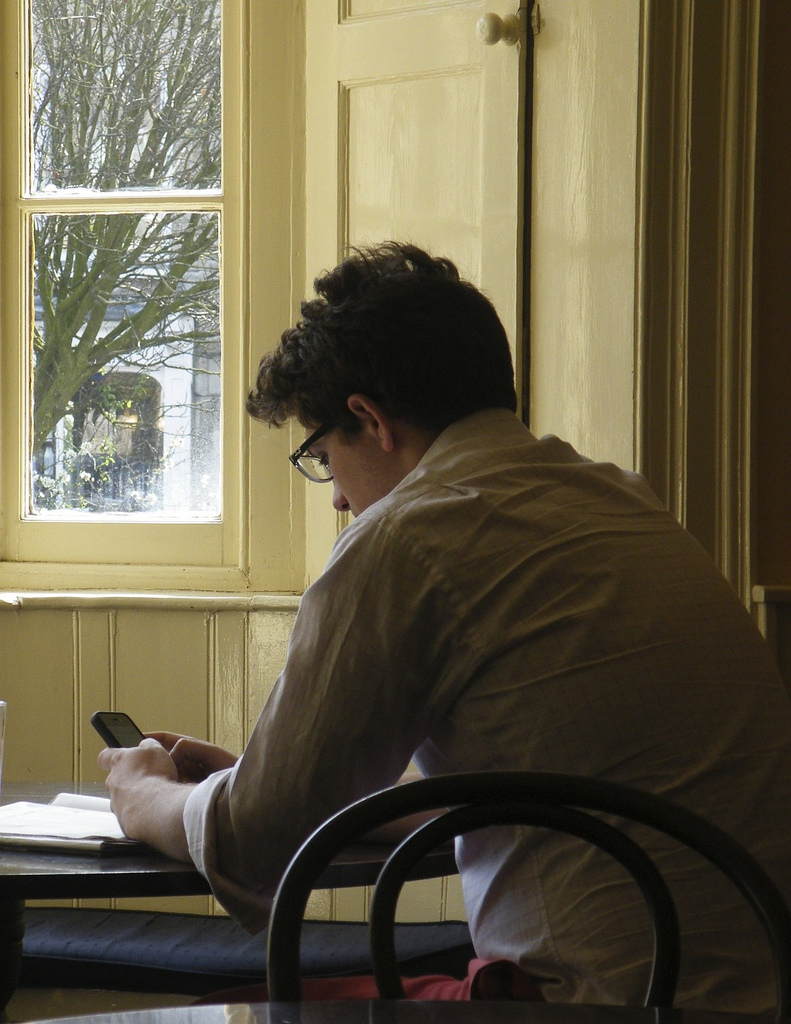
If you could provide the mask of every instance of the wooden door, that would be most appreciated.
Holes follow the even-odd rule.
[[[518,11],[518,0],[341,0],[308,0],[307,4],[306,251],[307,291],[318,271],[334,266],[349,245],[374,243],[388,239],[407,240],[456,261],[462,273],[485,291],[499,311],[518,361],[521,337],[521,225],[523,52],[527,13]],[[308,577],[320,571],[339,524],[327,509],[327,494],[308,489]],[[483,15],[517,18],[521,39],[510,45],[504,41],[486,46],[477,27]]]

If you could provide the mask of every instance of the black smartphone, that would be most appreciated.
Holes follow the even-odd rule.
[[[91,717],[90,722],[109,747],[128,747],[137,746],[144,736],[129,716],[120,712],[109,712],[97,711]]]

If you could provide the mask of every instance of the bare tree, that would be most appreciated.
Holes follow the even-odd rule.
[[[155,360],[163,345],[200,346],[217,340],[218,304],[218,221],[215,214],[180,209],[155,212],[145,204],[145,190],[213,189],[220,185],[221,168],[219,26],[220,0],[33,0],[33,82],[31,120],[34,190],[40,194],[75,194],[73,189],[104,194],[134,190],[143,192],[139,213],[37,214],[33,219],[35,302],[33,409],[33,451],[39,451],[58,423],[68,416],[76,431],[92,411],[108,405],[111,387],[101,394],[105,371],[126,359],[138,367],[147,356]]]

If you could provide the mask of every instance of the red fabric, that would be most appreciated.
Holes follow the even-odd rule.
[[[407,999],[420,1000],[453,1001],[483,1000],[544,1001],[542,993],[532,978],[517,966],[507,961],[488,961],[477,959],[470,961],[467,976],[462,979],[441,975],[435,975],[402,979]],[[317,979],[302,979],[302,1001],[377,1000],[378,994],[375,978],[363,976]],[[196,1001],[194,1005],[267,1002],[269,997],[266,984],[217,991]]]

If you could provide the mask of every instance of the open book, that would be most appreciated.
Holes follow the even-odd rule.
[[[116,853],[127,853],[146,848],[144,844],[125,836],[107,798],[60,793],[49,803],[18,802],[0,806],[0,848],[13,848],[58,851],[76,854],[86,853],[104,855]]]

